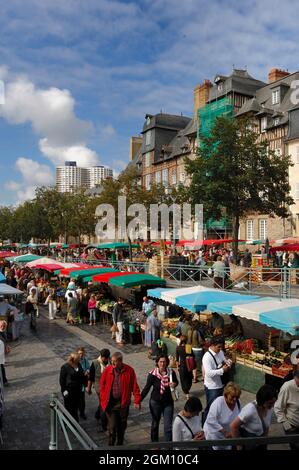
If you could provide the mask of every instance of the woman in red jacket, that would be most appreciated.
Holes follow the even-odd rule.
[[[131,400],[131,395],[134,394],[134,407],[140,410],[140,401],[141,399],[139,386],[138,386],[135,372],[133,368],[123,363],[123,358],[121,353],[117,352],[111,356],[111,364],[104,369],[100,381],[100,405],[107,416],[109,432],[109,445],[123,445],[125,430],[127,426],[127,422]]]

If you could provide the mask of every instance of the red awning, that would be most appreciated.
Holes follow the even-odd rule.
[[[4,251],[0,251],[0,258],[13,257],[17,256],[17,253],[16,252]]]
[[[228,239],[214,239],[198,240],[186,242],[183,244],[187,247],[192,246],[198,247],[205,246],[219,245],[227,243],[231,243],[237,241],[234,239],[230,239],[226,238]],[[242,242],[246,240],[238,240],[238,242]]]
[[[295,252],[299,251],[299,243],[294,243],[296,244],[286,244],[281,246],[275,247],[270,248],[270,252],[283,251],[291,251]]]
[[[151,246],[154,247],[160,247],[161,243],[162,242],[151,242]],[[164,241],[163,243],[166,245],[172,245],[174,244],[170,241]]]
[[[58,270],[62,268],[62,265],[60,264],[37,264],[39,265],[35,265],[32,269],[42,269],[47,271],[52,272],[56,270]]]
[[[88,269],[97,268],[101,268],[106,267],[108,266],[97,265],[83,264],[77,267],[68,268],[64,268],[60,270],[60,275],[68,276],[69,273],[73,271]]]
[[[101,274],[95,275],[92,278],[93,281],[97,282],[101,282],[108,283],[110,279],[110,278],[124,276],[124,275],[139,274],[139,272],[130,272],[125,271],[121,272],[109,272]]]

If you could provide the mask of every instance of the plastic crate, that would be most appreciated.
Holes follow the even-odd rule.
[[[272,366],[272,374],[276,376],[283,377],[284,377],[289,373],[292,368],[284,367],[282,367]]]

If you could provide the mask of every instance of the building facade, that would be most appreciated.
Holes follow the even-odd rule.
[[[113,177],[113,170],[109,168],[105,168],[104,166],[95,166],[87,168],[82,167],[78,167],[76,162],[65,162],[65,166],[61,166],[56,168],[56,187],[59,192],[73,192],[77,188],[82,187],[88,189],[93,188],[100,184],[104,179]]]

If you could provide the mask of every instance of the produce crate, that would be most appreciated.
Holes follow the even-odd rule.
[[[282,367],[272,366],[272,374],[276,376],[283,377],[284,377],[293,369],[289,367]]]
[[[244,362],[245,365],[250,367],[254,367],[254,361],[249,359],[245,359]]]
[[[263,364],[260,364],[256,362],[254,362],[254,368],[262,370],[263,368]]]
[[[236,363],[243,365],[245,365],[245,359],[240,356],[237,355],[236,359]]]
[[[271,367],[263,365],[263,372],[268,374],[272,374],[272,368],[273,366]]]
[[[256,358],[259,359],[264,360],[265,358],[265,354],[263,353],[254,353],[256,354]]]

